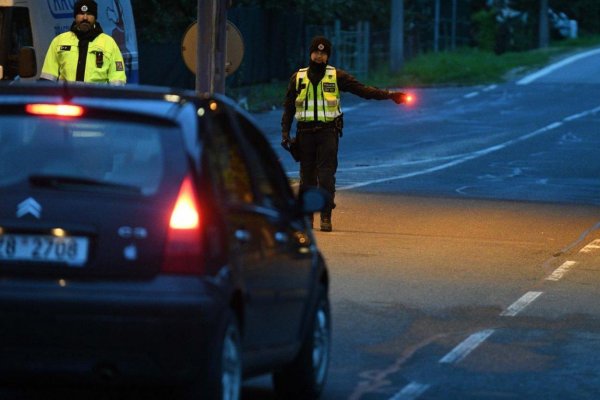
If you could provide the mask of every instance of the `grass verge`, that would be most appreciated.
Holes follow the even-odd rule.
[[[372,72],[363,82],[370,85],[383,88],[398,87],[417,87],[443,85],[474,85],[499,83],[535,70],[571,53],[600,45],[600,36],[590,36],[581,38],[556,42],[547,48],[521,52],[510,52],[500,55],[471,48],[463,48],[453,51],[423,54],[407,61],[399,73],[391,73],[387,67]],[[266,111],[282,105],[288,81],[255,85],[248,87],[228,89],[227,94],[252,112]]]

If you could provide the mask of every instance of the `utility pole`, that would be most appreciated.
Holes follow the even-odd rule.
[[[440,0],[435,0],[434,17],[434,52],[438,52],[439,48],[439,41],[440,19]]]
[[[456,46],[457,24],[457,0],[452,0],[452,14],[451,35],[451,46],[452,50],[456,50]]]
[[[392,0],[391,8],[390,51],[390,66],[391,72],[399,72],[403,65],[404,61],[404,5],[403,0]]]
[[[196,91],[199,93],[224,93],[225,89],[225,79],[226,75],[225,70],[226,34],[226,16],[227,0],[198,0],[197,14],[198,26],[198,41],[196,72]]]
[[[545,48],[549,46],[549,23],[548,18],[548,0],[540,0],[539,28],[539,48]]]

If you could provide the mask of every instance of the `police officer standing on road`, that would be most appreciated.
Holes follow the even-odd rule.
[[[78,0],[74,6],[74,21],[69,31],[61,34],[54,38],[48,49],[39,79],[54,81],[75,81],[91,83],[107,83],[113,85],[123,85],[127,82],[123,57],[117,44],[111,36],[104,34],[100,24],[96,21],[98,8],[97,3],[93,0]]]
[[[340,91],[349,92],[366,99],[374,99],[378,100],[391,99],[399,104],[405,102],[405,94],[366,86],[358,81],[350,74],[327,64],[332,48],[331,42],[325,37],[318,36],[313,39],[310,48],[310,62],[308,68],[303,68],[292,75],[287,89],[282,120],[282,146],[288,149],[292,141],[289,133],[295,116],[297,123],[297,133],[295,139],[300,155],[300,191],[312,186],[317,186],[327,191],[330,195],[330,200],[321,214],[320,229],[327,232],[332,231],[331,210],[336,207],[334,201],[335,189],[335,176],[338,164],[338,141],[342,134],[343,118],[340,106]]]

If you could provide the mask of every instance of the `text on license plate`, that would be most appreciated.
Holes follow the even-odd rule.
[[[87,260],[89,241],[87,237],[61,237],[49,235],[34,235],[4,234],[0,236],[0,260],[28,261],[39,262],[54,262],[65,263],[73,267],[83,266]]]

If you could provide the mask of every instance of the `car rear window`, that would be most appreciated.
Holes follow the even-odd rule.
[[[5,116],[0,125],[0,188],[24,182],[34,176],[53,176],[96,181],[111,184],[135,187],[142,195],[152,195],[157,191],[165,172],[165,161],[164,137],[168,131],[178,129],[175,127],[151,125],[137,122],[94,120],[90,119],[64,120],[57,119],[29,118],[25,116]]]

